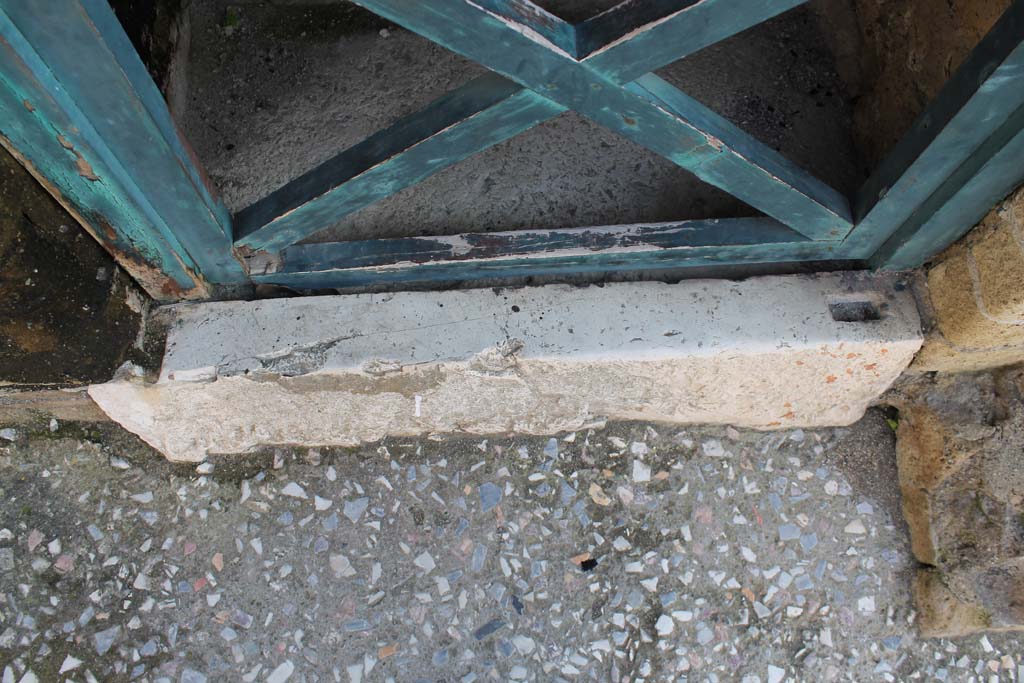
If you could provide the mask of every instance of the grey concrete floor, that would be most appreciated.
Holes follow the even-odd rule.
[[[189,104],[182,121],[184,130],[232,211],[240,209],[362,139],[484,72],[481,67],[349,4],[306,1],[198,0],[192,3],[192,49],[189,62]],[[551,228],[753,215],[754,210],[661,158],[570,111],[345,219],[313,239],[330,240],[536,228]],[[812,9],[800,8],[662,69],[659,74],[842,191],[851,191],[863,177],[851,133],[851,107]],[[544,5],[571,20],[579,20],[616,3],[553,0]]]
[[[52,424],[0,433],[0,679],[5,683],[44,681],[252,682],[585,681],[1020,681],[1021,639],[1004,635],[951,641],[918,640],[908,584],[912,566],[905,532],[898,520],[892,432],[878,412],[850,428],[772,434],[620,424],[550,439],[509,436],[484,440],[395,440],[354,451],[281,450],[256,458],[208,462],[201,470],[174,468],[115,428]]]

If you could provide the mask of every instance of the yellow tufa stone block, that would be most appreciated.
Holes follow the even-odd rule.
[[[973,259],[975,270],[975,287],[984,315],[990,319],[1007,325],[1024,325],[1024,227],[1021,223],[1024,218],[1024,191],[992,216],[996,228],[988,232],[970,248],[970,254]]]
[[[979,227],[961,243],[950,249],[941,261],[928,272],[927,279],[937,330],[941,334],[926,343],[922,355],[942,359],[952,351],[968,354],[987,354],[992,356],[991,363],[981,362],[981,366],[991,367],[1024,360],[1024,229],[1021,224],[1024,217],[1024,188],[992,212]],[[936,345],[945,348],[937,350],[928,348]]]
[[[928,284],[939,330],[945,339],[963,351],[990,349],[1024,344],[1024,326],[1008,325],[987,318],[979,306],[970,270],[969,255],[965,249],[960,251],[932,269],[928,275]]]
[[[919,622],[922,638],[956,638],[992,630],[1007,630],[993,628],[990,615],[981,607],[963,601],[946,586],[939,571],[931,569],[919,569],[915,577],[914,588],[915,601],[919,614]]]

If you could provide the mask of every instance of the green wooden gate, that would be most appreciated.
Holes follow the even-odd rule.
[[[316,289],[654,269],[701,268],[704,275],[750,264],[820,264],[831,267],[902,269],[915,268],[963,234],[1024,179],[1024,0],[1016,0],[856,195],[846,197],[654,74],[655,70],[801,4],[806,0],[631,0],[579,24],[569,24],[527,0],[353,0],[360,5],[488,68],[489,72],[329,160],[233,216],[218,201],[180,135],[159,92],[105,0],[0,0],[0,139],[156,299],[164,301],[214,296],[220,288],[257,283]],[[665,158],[761,211],[766,217],[305,244],[299,242],[343,217],[570,109]]]

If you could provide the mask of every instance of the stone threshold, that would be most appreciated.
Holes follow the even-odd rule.
[[[742,281],[690,280],[674,284],[646,282],[580,287],[561,285],[515,289],[373,294],[175,305],[162,311],[170,320],[165,358],[157,381],[131,376],[92,386],[88,394],[113,419],[175,461],[199,462],[214,454],[241,454],[268,446],[353,446],[387,437],[499,433],[552,434],[615,420],[642,420],[673,424],[726,424],[762,430],[853,424],[907,367],[923,341],[913,296],[895,277],[853,272],[754,278]]]

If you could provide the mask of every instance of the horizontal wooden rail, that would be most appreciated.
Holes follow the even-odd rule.
[[[488,258],[510,258],[545,254],[561,250],[596,252],[620,249],[655,251],[680,247],[727,246],[806,242],[807,238],[771,219],[759,218],[740,218],[723,220],[701,220],[672,223],[645,224],[548,230],[526,230],[419,237],[303,244],[287,248],[280,259],[259,258],[260,263],[273,264],[249,268],[255,275],[293,267],[324,269],[343,263],[352,268],[441,261],[458,261]]]
[[[700,277],[744,277],[752,274],[861,269],[867,267],[864,261],[836,258],[834,246],[829,243],[809,241],[798,245],[769,245],[722,247],[703,247],[655,252],[554,255],[542,258],[488,259],[460,262],[446,262],[388,267],[348,268],[341,267],[304,271],[300,270],[253,276],[254,282],[282,286],[300,290],[344,289],[431,284],[448,284],[456,286],[474,282],[542,277],[601,276],[614,273],[652,271],[692,271]]]
[[[737,265],[774,262],[837,261],[846,258],[838,243],[813,241],[769,218],[743,218],[553,230],[535,230],[294,245],[276,255],[256,254],[251,259],[250,269],[255,281],[301,288],[335,287],[404,282],[465,281],[486,278],[586,272],[684,268],[715,265]]]

